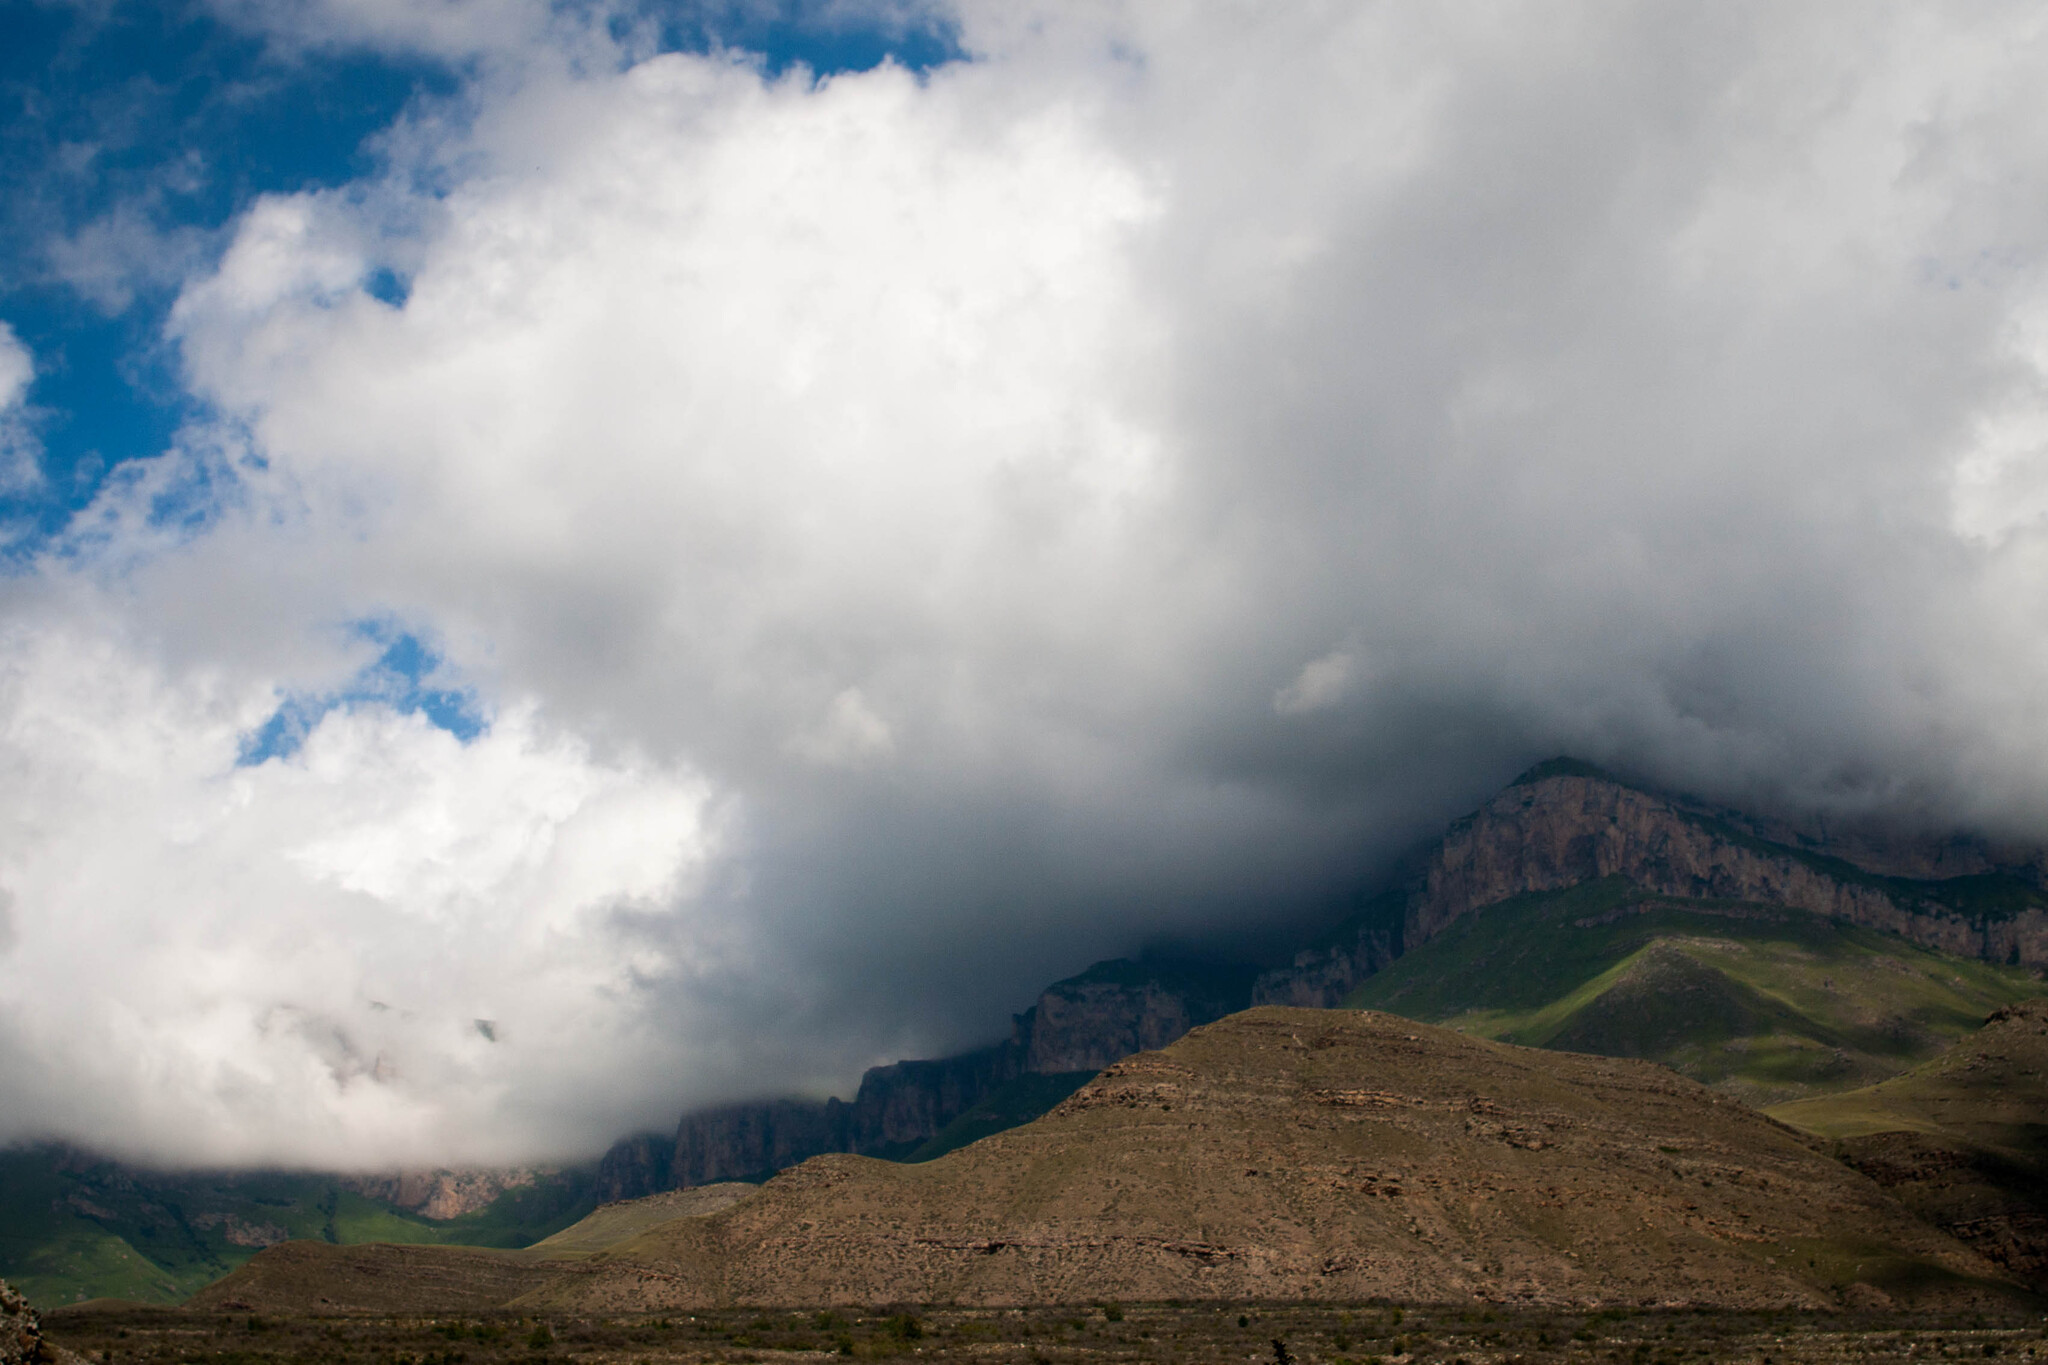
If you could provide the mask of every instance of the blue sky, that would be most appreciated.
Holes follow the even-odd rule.
[[[161,329],[181,282],[216,260],[232,220],[258,195],[337,187],[377,170],[378,136],[410,107],[460,100],[471,63],[411,53],[297,45],[271,32],[222,20],[200,3],[5,1],[0,4],[0,178],[10,189],[0,213],[0,314],[36,358],[36,378],[28,397],[46,481],[38,488],[0,496],[0,526],[11,528],[11,555],[29,555],[92,498],[115,466],[160,453],[195,409]],[[637,33],[636,52],[736,49],[755,53],[771,75],[800,63],[820,76],[869,69],[888,59],[918,71],[960,56],[953,34],[937,19],[915,23],[799,3],[774,6],[644,5],[614,19],[616,29]]]
[[[0,317],[31,352],[37,373],[24,401],[43,476],[36,486],[0,492],[5,557],[19,567],[33,562],[124,463],[158,456],[203,408],[185,390],[164,321],[182,283],[215,263],[234,220],[258,195],[326,190],[375,174],[381,163],[379,138],[408,110],[458,109],[476,60],[300,44],[211,15],[203,5],[124,0],[102,5],[6,0],[0,7],[0,181],[11,188],[0,217]],[[645,5],[616,14],[613,32],[634,35],[633,55],[718,49],[751,53],[770,77],[800,65],[821,78],[893,62],[919,72],[960,56],[951,31],[937,19],[917,23],[797,4],[755,7]],[[389,618],[344,624],[384,651],[344,686],[289,696],[241,745],[244,764],[290,756],[318,718],[335,707],[370,701],[415,713],[466,741],[487,722],[472,690],[430,685],[443,661],[427,639]],[[159,519],[202,528],[232,490],[232,469],[217,465],[158,504]],[[382,269],[364,287],[389,303],[402,303],[404,282]]]

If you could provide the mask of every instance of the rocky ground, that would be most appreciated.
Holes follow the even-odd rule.
[[[2037,1313],[1924,1315],[1514,1311],[1353,1305],[1098,1305],[1077,1308],[993,1310],[891,1306],[858,1311],[756,1311],[624,1316],[538,1315],[302,1317],[278,1318],[154,1309],[60,1310],[46,1324],[54,1342],[100,1364],[200,1362],[216,1365],[495,1365],[627,1365],[639,1362],[787,1365],[845,1360],[969,1361],[1000,1365],[1479,1365],[1723,1365],[1796,1365],[1883,1360],[1998,1362],[2011,1365],[2048,1360],[2048,1327]]]

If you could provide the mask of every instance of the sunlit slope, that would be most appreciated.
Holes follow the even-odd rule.
[[[760,1187],[744,1182],[724,1182],[717,1184],[663,1192],[651,1196],[605,1204],[572,1225],[527,1247],[528,1256],[550,1259],[571,1259],[595,1254],[663,1222],[680,1217],[701,1216],[716,1212],[755,1192]]]
[[[1886,934],[1779,907],[1646,896],[1617,877],[1558,892],[1517,898],[1466,917],[1363,984],[1344,1001],[1525,1045],[1651,1059],[1759,1104],[1855,1087],[1907,1070],[1974,1029],[1994,1007],[2048,992],[2029,970],[1952,957]]]
[[[106,1297],[153,1303],[176,1303],[247,1261],[266,1245],[298,1239],[346,1246],[373,1242],[521,1247],[573,1223],[593,1208],[586,1174],[564,1173],[506,1193],[484,1209],[451,1220],[428,1220],[340,1187],[332,1177],[305,1173],[161,1174],[88,1158],[62,1147],[0,1150],[0,1274],[42,1308]]]

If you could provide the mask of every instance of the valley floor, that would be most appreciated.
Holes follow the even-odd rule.
[[[1774,1365],[1877,1360],[2048,1362],[2048,1320],[2037,1310],[2010,1314],[1824,1314],[1628,1311],[1582,1312],[1251,1304],[1247,1305],[1098,1305],[1088,1309],[879,1308],[865,1313],[756,1310],[599,1318],[553,1316],[268,1318],[160,1309],[98,1307],[58,1310],[44,1319],[47,1340],[94,1363],[207,1361],[211,1365],[494,1365],[627,1365],[641,1361],[734,1365],[826,1365],[839,1360],[968,1361],[1000,1365],[1438,1365],[1675,1365],[1698,1362]]]

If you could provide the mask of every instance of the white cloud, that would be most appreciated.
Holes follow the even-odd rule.
[[[27,394],[36,372],[31,353],[8,324],[0,321],[0,494],[32,486],[40,479],[40,446],[28,424],[25,411]]]
[[[34,374],[33,360],[28,350],[9,325],[0,322],[0,414],[12,410],[23,401]]]
[[[1294,680],[1274,693],[1273,704],[1275,712],[1285,716],[1300,715],[1330,708],[1343,700],[1353,685],[1356,664],[1352,655],[1340,650],[1318,657],[1304,665]]]
[[[893,747],[892,733],[886,722],[871,709],[858,689],[849,688],[837,694],[816,726],[793,737],[789,745],[792,752],[811,761],[829,766],[856,767],[886,755]]]
[[[604,761],[519,708],[467,746],[416,717],[373,706],[329,712],[293,759],[236,767],[237,738],[263,716],[270,698],[219,675],[165,673],[112,636],[20,628],[8,632],[0,688],[0,871],[14,932],[0,963],[0,1036],[8,1101],[0,1138],[61,1133],[155,1159],[308,1161],[343,1166],[514,1159],[540,1151],[579,1152],[645,1115],[586,1070],[592,1054],[615,1064],[675,1065],[674,1043],[648,1030],[641,985],[690,961],[689,903],[713,845],[708,789],[700,779],[631,759]],[[629,921],[654,911],[668,917],[668,937],[649,941]],[[475,1029],[476,1018],[494,1020],[494,1042]]]
[[[138,995],[219,1078],[303,1068],[306,1096],[384,1047],[314,990],[259,1006],[243,983],[273,954],[260,873],[371,963],[482,961],[532,1000],[491,1052],[463,1022],[496,1002],[389,1003],[423,1022],[397,1080],[296,1103],[350,1141],[424,1150],[443,1130],[403,1077],[445,1080],[451,1134],[508,1086],[559,1105],[569,1084],[522,1046],[582,1000],[590,1113],[631,1108],[659,1031],[675,1101],[848,1079],[861,1063],[991,1036],[1043,980],[1154,935],[1306,922],[1521,762],[1568,750],[1715,794],[2048,835],[2044,537],[2037,460],[2048,169],[2043,36],[2023,5],[1938,13],[1915,7],[1040,8],[966,5],[967,64],[776,82],[724,59],[562,62],[541,11],[324,5],[299,14],[345,40],[451,50],[501,31],[503,52],[454,125],[423,118],[395,132],[383,179],[251,205],[217,271],[185,289],[173,323],[192,387],[221,420],[97,506],[56,584],[148,640],[114,653],[144,702],[70,701],[79,748],[23,746],[22,782],[54,791],[36,893],[5,876],[24,962],[60,904],[100,905],[120,986],[158,961],[150,886],[225,876],[216,938],[179,952],[191,999]],[[505,721],[472,747],[381,712],[332,716],[295,763],[218,777],[255,700],[347,676],[330,624],[388,613],[423,625]],[[233,479],[236,499],[199,533],[153,531],[139,511],[192,467]],[[117,749],[207,756],[145,781],[98,776],[101,715],[152,718]],[[700,828],[704,802],[736,812],[725,837],[670,854],[652,830]],[[600,920],[671,944],[645,972],[620,940]],[[253,793],[246,813],[199,820],[213,784]],[[363,289],[379,267],[406,279],[399,307]],[[88,1029],[66,1066],[127,1044]]]

